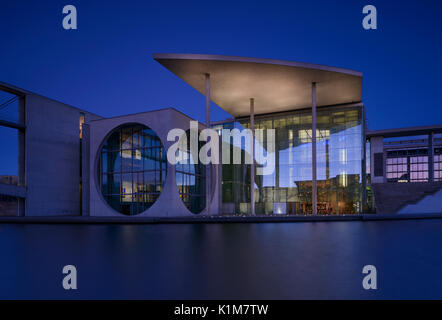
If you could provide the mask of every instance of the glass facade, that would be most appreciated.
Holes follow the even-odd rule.
[[[391,157],[387,158],[386,170],[387,176],[387,181],[392,182],[392,181],[397,182],[399,181],[408,182],[408,158],[406,157]]]
[[[167,159],[165,150],[158,136],[152,130],[145,126],[139,125],[124,125],[114,130],[105,141],[101,151],[99,165],[99,178],[101,191],[107,203],[118,212],[128,215],[136,215],[146,210],[151,207],[161,193],[167,174]]]
[[[428,148],[422,149],[406,149],[391,151],[387,152],[386,166],[387,182],[428,182],[429,178],[429,165]],[[435,160],[436,162],[436,155]]]
[[[352,214],[362,212],[362,179],[366,179],[362,169],[364,159],[364,137],[362,119],[362,106],[323,107],[317,110],[317,170],[318,214]],[[271,175],[255,175],[255,214],[312,214],[312,118],[310,109],[283,114],[266,116],[255,116],[255,129],[275,129],[275,170]],[[223,176],[222,191],[223,208],[235,213],[245,214],[250,213],[250,165],[229,165],[223,164],[222,172]],[[223,124],[224,128],[242,127],[249,128],[249,118],[233,123]],[[242,148],[242,156],[251,151],[249,146],[231,145],[231,148]],[[262,145],[255,143],[255,149],[264,148],[267,144],[265,133]],[[257,158],[255,167],[262,165]],[[232,141],[226,141],[222,142],[232,144]]]
[[[24,148],[25,144],[24,117],[24,104],[21,103],[22,99],[18,96],[0,90],[0,119],[3,123],[0,123],[0,145],[2,149],[0,157],[1,161],[0,172],[0,184],[5,184],[21,186],[25,186],[25,152]],[[4,194],[0,194],[0,216],[18,216],[20,213],[24,213],[24,198],[16,197]]]
[[[17,129],[6,127],[0,125],[0,144],[2,147],[1,157],[0,178],[0,183],[18,185],[18,159],[19,143],[18,145],[19,132]]]
[[[187,149],[180,151],[179,160],[176,165],[176,181],[180,197],[184,204],[192,213],[197,214],[204,210],[206,203],[206,166],[193,157],[190,151],[190,132],[189,129],[186,133],[187,141],[185,145]],[[205,142],[199,142],[198,153],[203,144]]]
[[[374,213],[375,211],[375,206],[373,192],[371,185],[371,145],[369,140],[367,138],[365,145],[365,162],[366,182],[365,189],[366,195],[366,199],[365,206],[362,211],[365,213]]]
[[[428,172],[428,156],[413,156],[411,157],[410,158],[410,182],[428,182],[429,175]]]

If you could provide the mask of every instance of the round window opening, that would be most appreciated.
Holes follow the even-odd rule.
[[[161,194],[166,177],[167,171],[167,159],[165,150],[159,138],[154,131],[147,127],[142,125],[124,125],[113,130],[106,139],[101,149],[99,156],[98,176],[100,183],[101,192],[105,200],[112,208],[121,213],[127,215],[137,215],[150,208]]]

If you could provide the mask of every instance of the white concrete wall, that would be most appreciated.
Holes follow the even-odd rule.
[[[174,109],[170,108],[160,110],[94,121],[89,123],[89,151],[90,155],[89,160],[89,169],[90,207],[89,214],[92,216],[125,216],[109,206],[102,195],[99,185],[97,174],[98,162],[102,144],[109,133],[115,128],[123,124],[138,123],[149,127],[157,134],[166,150],[175,142],[167,142],[167,135],[170,129],[174,128],[189,129],[190,122],[192,119]],[[168,162],[166,180],[161,194],[154,204],[147,210],[135,216],[138,217],[166,217],[195,216],[186,207],[179,197],[179,193],[176,183],[175,167]],[[216,180],[216,186],[214,193],[213,200],[209,211],[211,215],[218,214],[220,205],[219,193],[220,183],[218,183],[220,176],[220,172],[219,168],[215,168],[214,173]],[[206,209],[198,215],[204,215],[208,213]],[[200,129],[205,128],[201,123]]]
[[[80,110],[56,101],[38,95],[30,94],[26,96],[25,119],[26,128],[25,137],[25,183],[27,190],[25,216],[32,216],[80,215],[80,151],[79,124]],[[97,116],[84,112],[87,119],[97,119]]]

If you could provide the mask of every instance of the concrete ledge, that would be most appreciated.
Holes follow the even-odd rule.
[[[0,217],[0,223],[7,224],[24,224],[28,223],[33,224],[157,224],[180,223],[270,223],[293,222],[322,222],[345,221],[373,221],[396,220],[425,219],[442,219],[442,212],[435,214],[426,214],[418,215],[407,214],[401,215],[393,214],[389,215],[385,214],[368,214],[354,215],[332,216],[257,216],[253,217],[247,216],[203,216],[175,218],[122,217],[91,217],[73,216],[29,217]]]
[[[14,197],[25,198],[27,192],[26,187],[22,186],[12,185],[8,184],[0,183],[0,194]]]
[[[404,220],[425,219],[441,219],[442,217],[442,213],[425,213],[421,214],[362,214],[362,220],[369,221],[391,220]]]

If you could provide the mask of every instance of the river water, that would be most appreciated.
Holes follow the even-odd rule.
[[[442,298],[442,220],[434,220],[277,223],[261,223],[122,225],[69,225],[0,224],[0,298],[79,299],[99,298],[124,299],[365,299]],[[377,270],[377,290],[364,290],[362,286],[362,270],[365,265],[374,265]],[[62,286],[64,265],[74,265],[77,270],[77,290],[64,290]]]

